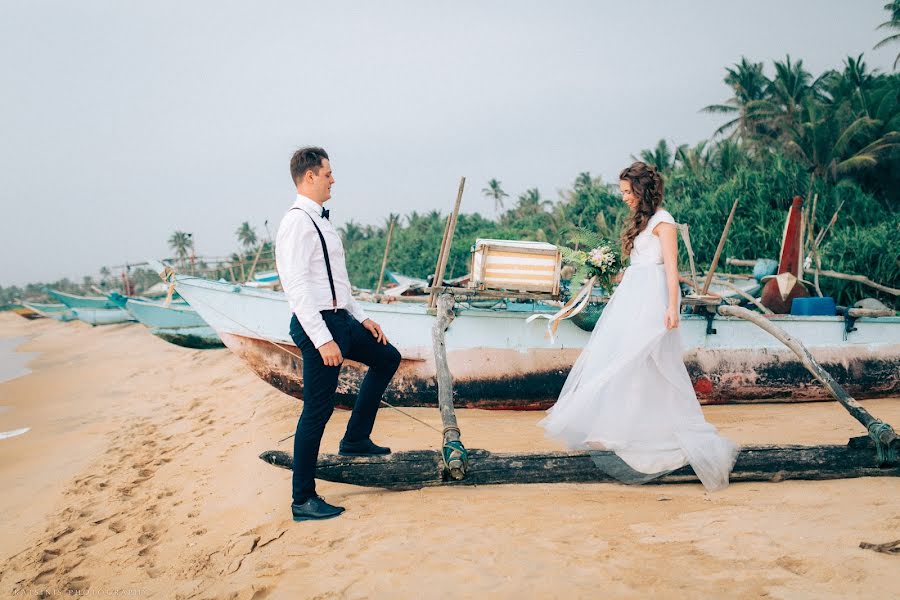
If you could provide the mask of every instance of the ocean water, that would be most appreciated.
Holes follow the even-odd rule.
[[[26,364],[37,354],[32,352],[16,352],[15,348],[25,342],[27,338],[17,337],[10,338],[0,338],[0,383],[31,373]],[[28,432],[30,428],[26,427],[19,427],[8,431],[0,431],[0,440],[8,439]],[[2,389],[0,389],[0,414],[7,413],[11,408],[2,405],[3,397]]]
[[[21,337],[9,337],[7,338],[0,338],[0,383],[28,374],[31,371],[26,366],[29,361],[36,356],[36,353],[28,352],[16,352],[15,348],[25,342],[27,338]]]

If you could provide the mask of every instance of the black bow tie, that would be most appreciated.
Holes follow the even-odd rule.
[[[321,217],[325,219],[329,219],[329,211],[330,210],[323,208],[322,209]]]

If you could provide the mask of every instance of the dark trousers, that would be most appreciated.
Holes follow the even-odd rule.
[[[297,426],[294,442],[293,469],[293,501],[299,504],[316,495],[314,475],[322,436],[334,409],[334,399],[340,367],[325,366],[320,354],[304,331],[297,318],[293,315],[290,326],[291,337],[302,353],[303,365],[303,408]],[[353,317],[345,310],[341,309],[336,312],[331,310],[321,313],[329,330],[343,357],[367,365],[369,369],[362,382],[344,437],[347,442],[363,441],[370,436],[383,393],[400,364],[401,356],[393,345],[380,343]]]

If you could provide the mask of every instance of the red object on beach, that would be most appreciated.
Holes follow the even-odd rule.
[[[803,202],[801,197],[795,196],[789,210],[784,232],[778,270],[778,274],[766,282],[762,292],[761,303],[777,314],[786,314],[790,312],[793,299],[799,297],[809,297],[809,292],[800,280],[802,260],[802,243],[803,227],[801,210]]]

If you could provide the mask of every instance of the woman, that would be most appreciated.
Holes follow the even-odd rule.
[[[689,464],[708,490],[725,488],[738,451],[737,445],[722,437],[704,418],[682,358],[683,352],[679,334],[680,292],[677,258],[677,231],[673,217],[660,206],[663,199],[663,178],[654,167],[637,161],[619,174],[622,197],[631,210],[630,220],[622,235],[623,255],[630,255],[630,264],[567,379],[557,403],[541,423],[548,435],[573,448],[588,448],[613,451],[592,454],[596,464],[607,473],[627,483],[642,483]]]

